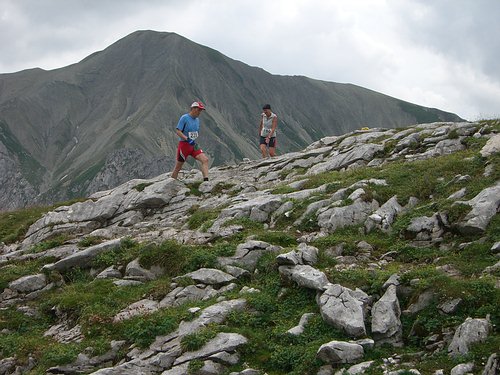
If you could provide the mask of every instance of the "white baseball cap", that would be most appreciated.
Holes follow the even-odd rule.
[[[205,107],[203,103],[198,101],[197,103],[196,101],[191,104],[191,108],[196,107],[202,109],[200,110],[205,110]]]

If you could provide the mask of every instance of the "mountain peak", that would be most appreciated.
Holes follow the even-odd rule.
[[[325,136],[345,133],[361,127],[388,127],[405,126],[421,122],[461,120],[456,115],[415,105],[357,86],[315,80],[304,77],[278,76],[234,60],[212,49],[195,43],[175,33],[139,30],[77,63],[52,71],[33,70],[0,76],[0,124],[6,135],[1,141],[8,151],[0,175],[7,176],[0,191],[0,209],[10,209],[34,203],[50,203],[55,199],[74,198],[101,189],[111,188],[132,177],[149,178],[172,169],[177,140],[173,130],[180,116],[189,110],[190,103],[197,99],[207,104],[207,109],[201,117],[200,143],[213,165],[221,165],[259,156],[257,130],[262,104],[271,102],[279,118],[279,153],[296,151]]]

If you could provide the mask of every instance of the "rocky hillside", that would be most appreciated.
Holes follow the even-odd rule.
[[[138,31],[70,66],[50,71],[35,69],[9,74],[0,74],[0,211],[41,203],[45,204],[85,196],[97,191],[112,188],[133,178],[150,178],[172,170],[177,140],[173,130],[179,118],[196,98],[206,103],[208,109],[203,114],[200,142],[215,167],[259,156],[257,132],[259,117],[263,103],[270,102],[280,119],[279,132],[280,153],[296,151],[325,136],[345,133],[361,127],[393,127],[433,121],[460,121],[459,117],[453,114],[412,104],[353,85],[314,80],[305,77],[273,75],[257,67],[251,67],[173,33]]]
[[[500,274],[500,120],[476,122],[422,124],[403,129],[373,128],[323,138],[303,150],[272,158],[210,168],[210,181],[202,182],[199,170],[184,171],[180,181],[163,174],[151,179],[136,179],[73,204],[60,206],[42,214],[30,209],[1,215],[0,250],[0,374],[270,374],[499,374]]]

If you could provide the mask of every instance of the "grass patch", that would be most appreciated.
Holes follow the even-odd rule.
[[[50,207],[33,207],[12,211],[4,212],[0,213],[0,241],[9,244],[20,240],[26,233],[29,227],[51,209]]]
[[[202,227],[208,228],[219,215],[220,214],[220,210],[196,209],[191,214],[187,222],[188,228],[192,230]]]
[[[9,283],[20,278],[24,276],[40,273],[40,269],[44,264],[52,261],[52,259],[47,258],[45,259],[41,259],[25,261],[18,261],[10,263],[0,267],[0,292],[7,288]]]
[[[148,186],[152,185],[154,183],[150,182],[143,182],[145,183],[141,183],[133,187],[136,190],[140,192],[141,192]]]

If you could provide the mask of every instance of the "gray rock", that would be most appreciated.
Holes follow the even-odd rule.
[[[202,368],[198,371],[199,375],[217,375],[221,374],[225,370],[225,366],[217,362],[215,362],[211,360],[205,360]]]
[[[190,285],[185,287],[178,287],[170,292],[160,301],[159,306],[161,308],[166,308],[180,305],[184,303],[192,301],[196,301],[207,300],[223,293],[236,287],[236,284],[232,283],[224,287],[217,289],[211,286],[207,286],[203,284],[194,285]]]
[[[195,319],[191,321],[183,321],[179,326],[179,336],[184,336],[195,332],[201,328],[213,323],[222,323],[228,314],[232,311],[242,311],[246,305],[246,299],[235,299],[237,300],[223,301],[211,306],[210,306],[203,310],[201,314]]]
[[[374,305],[372,311],[372,330],[373,336],[377,344],[389,343],[394,346],[401,346],[402,342],[402,325],[400,319],[401,312],[396,292],[396,285],[390,285],[385,293]]]
[[[450,200],[455,200],[463,198],[466,194],[467,190],[465,187],[450,195],[447,199]]]
[[[446,220],[440,213],[436,213],[431,217],[426,217],[426,216],[414,218],[407,227],[405,231],[405,237],[408,239],[413,239],[417,241],[434,241],[440,239],[444,233],[445,229]]]
[[[314,313],[306,313],[301,316],[301,317],[298,325],[288,330],[287,333],[297,336],[302,334],[304,330],[305,326],[309,320],[309,319],[315,315]]]
[[[383,374],[386,375],[398,375],[410,373],[410,374],[419,375],[421,374],[418,370],[414,369],[400,369],[402,370],[390,371],[389,371]]]
[[[8,287],[12,290],[21,293],[27,293],[36,291],[42,289],[47,286],[48,282],[47,277],[43,274],[37,274],[35,275],[31,275],[22,277],[14,281],[10,282]]]
[[[222,285],[227,284],[236,280],[234,276],[224,272],[217,269],[202,268],[184,275],[173,278],[173,282],[174,281],[184,278],[189,278],[196,282],[201,283],[207,285]]]
[[[389,279],[382,285],[382,289],[385,290],[391,285],[395,285],[397,288],[400,284],[400,277],[398,274],[394,274],[389,277]]]
[[[134,286],[143,284],[143,282],[135,280],[117,280],[112,283],[115,285],[121,287]]]
[[[500,253],[500,241],[495,243],[494,243],[490,250],[492,253],[496,254]]]
[[[370,202],[366,202],[362,200],[359,200],[348,206],[342,207],[336,207],[330,208],[318,214],[318,225],[324,230],[331,233],[338,229],[363,223],[371,213],[378,208],[378,203],[374,200]]]
[[[228,257],[221,257],[217,258],[219,265],[224,266],[231,265],[240,266],[250,271],[254,271],[258,261],[262,255],[272,252],[273,253],[278,253],[282,248],[278,246],[271,245],[268,243],[261,241],[249,240],[251,241],[238,245],[234,256]]]
[[[488,336],[490,328],[490,323],[488,319],[477,319],[467,318],[464,323],[461,324],[456,331],[452,340],[448,348],[448,354],[451,356],[455,356],[468,354],[469,350],[471,344],[484,341]]]
[[[62,271],[74,267],[87,268],[91,266],[91,262],[95,257],[104,252],[112,250],[120,247],[121,243],[121,239],[116,239],[108,241],[84,249],[67,257],[60,260],[53,264],[42,267],[44,269]]]
[[[175,360],[174,365],[176,366],[180,364],[188,362],[194,359],[201,359],[206,358],[214,354],[221,352],[231,352],[236,350],[240,346],[247,343],[248,341],[245,337],[239,334],[233,333],[219,333],[215,338],[211,340],[200,349],[196,351],[184,353],[179,357]]]
[[[210,230],[215,230],[222,220],[230,218],[235,218],[248,217],[253,220],[261,222],[266,222],[272,212],[276,211],[282,204],[281,197],[273,195],[262,195],[249,200],[234,204],[223,210]]]
[[[152,272],[140,266],[138,257],[130,263],[126,265],[125,273],[125,278],[130,279],[141,281],[150,281],[156,279],[156,275]]]
[[[368,370],[374,363],[374,361],[367,361],[352,366],[350,367],[346,370],[341,370],[335,373],[335,375],[351,375],[364,374],[366,370]]]
[[[357,145],[346,152],[335,155],[329,158],[324,162],[312,166],[306,173],[306,175],[313,175],[333,170],[338,170],[346,167],[360,160],[369,161],[373,158],[376,153],[383,150],[383,146],[376,144],[360,144],[362,145]]]
[[[470,200],[461,202],[457,201],[457,203],[467,204],[471,206],[471,211],[466,216],[462,222],[458,224],[458,229],[465,234],[475,234],[484,232],[490,221],[496,214],[500,205],[500,182],[497,182],[496,185],[486,188],[473,198]]]
[[[325,322],[337,328],[342,330],[351,336],[358,337],[366,335],[366,330],[364,322],[364,317],[363,302],[356,298],[353,291],[338,284],[331,284],[319,298],[318,304],[320,308],[320,312]]]
[[[467,363],[463,364],[460,364],[452,368],[450,372],[450,375],[465,375],[469,373],[471,373],[474,368],[474,363]]]
[[[405,313],[415,314],[425,309],[426,308],[431,305],[435,298],[435,293],[431,290],[427,290],[422,293],[418,297],[417,301],[409,306]]]
[[[237,352],[231,353],[224,351],[220,351],[222,352],[219,352],[209,356],[208,358],[217,362],[226,364],[230,366],[236,365],[240,361],[240,357],[238,353]]]
[[[12,370],[13,371],[16,366],[16,358],[14,357],[6,357],[8,358],[4,358],[0,359],[0,374],[10,374]]]
[[[184,375],[189,374],[189,363],[184,363],[180,365],[178,365],[161,373],[161,375]]]
[[[159,308],[159,304],[157,301],[153,301],[148,299],[143,299],[132,304],[125,309],[120,312],[113,318],[113,322],[120,322],[131,318],[137,316],[142,316],[156,312]]]
[[[304,243],[300,243],[296,251],[292,251],[287,253],[278,255],[276,259],[279,266],[280,265],[289,265],[293,266],[298,265],[313,265],[317,262],[319,250],[316,247],[310,246]]]
[[[439,310],[446,314],[451,314],[455,312],[458,308],[458,306],[462,303],[462,299],[460,298],[456,298],[454,299],[448,300],[442,303],[438,306]]]
[[[96,279],[116,278],[121,278],[122,276],[121,272],[114,267],[116,266],[109,266],[98,274],[96,277]]]
[[[52,326],[44,333],[44,337],[50,336],[54,338],[57,342],[62,343],[80,342],[83,340],[83,336],[80,325],[76,325],[70,328],[69,322],[64,322],[59,324]]]
[[[228,273],[237,279],[241,277],[250,276],[250,272],[249,271],[239,267],[228,265],[227,265],[224,267],[227,273]]]
[[[495,154],[500,152],[500,134],[495,134],[494,136],[489,139],[480,151],[481,156],[484,157],[488,157]]]
[[[331,341],[331,342],[321,345],[317,353],[317,358],[325,362],[330,364],[347,363],[355,363],[364,356],[364,351],[363,347],[357,344],[350,343],[339,341]]]
[[[278,269],[281,275],[288,279],[297,283],[297,285],[307,288],[316,290],[323,291],[329,282],[326,276],[323,272],[316,269],[308,265],[298,265],[296,266],[280,266]]]
[[[482,373],[482,375],[498,375],[500,372],[500,361],[498,357],[498,354],[494,353],[488,358],[488,360]]]
[[[334,373],[333,366],[331,365],[323,365],[325,366],[321,366],[316,374],[317,375],[333,375]],[[334,374],[337,375],[337,373]],[[341,372],[340,375],[342,374]]]

